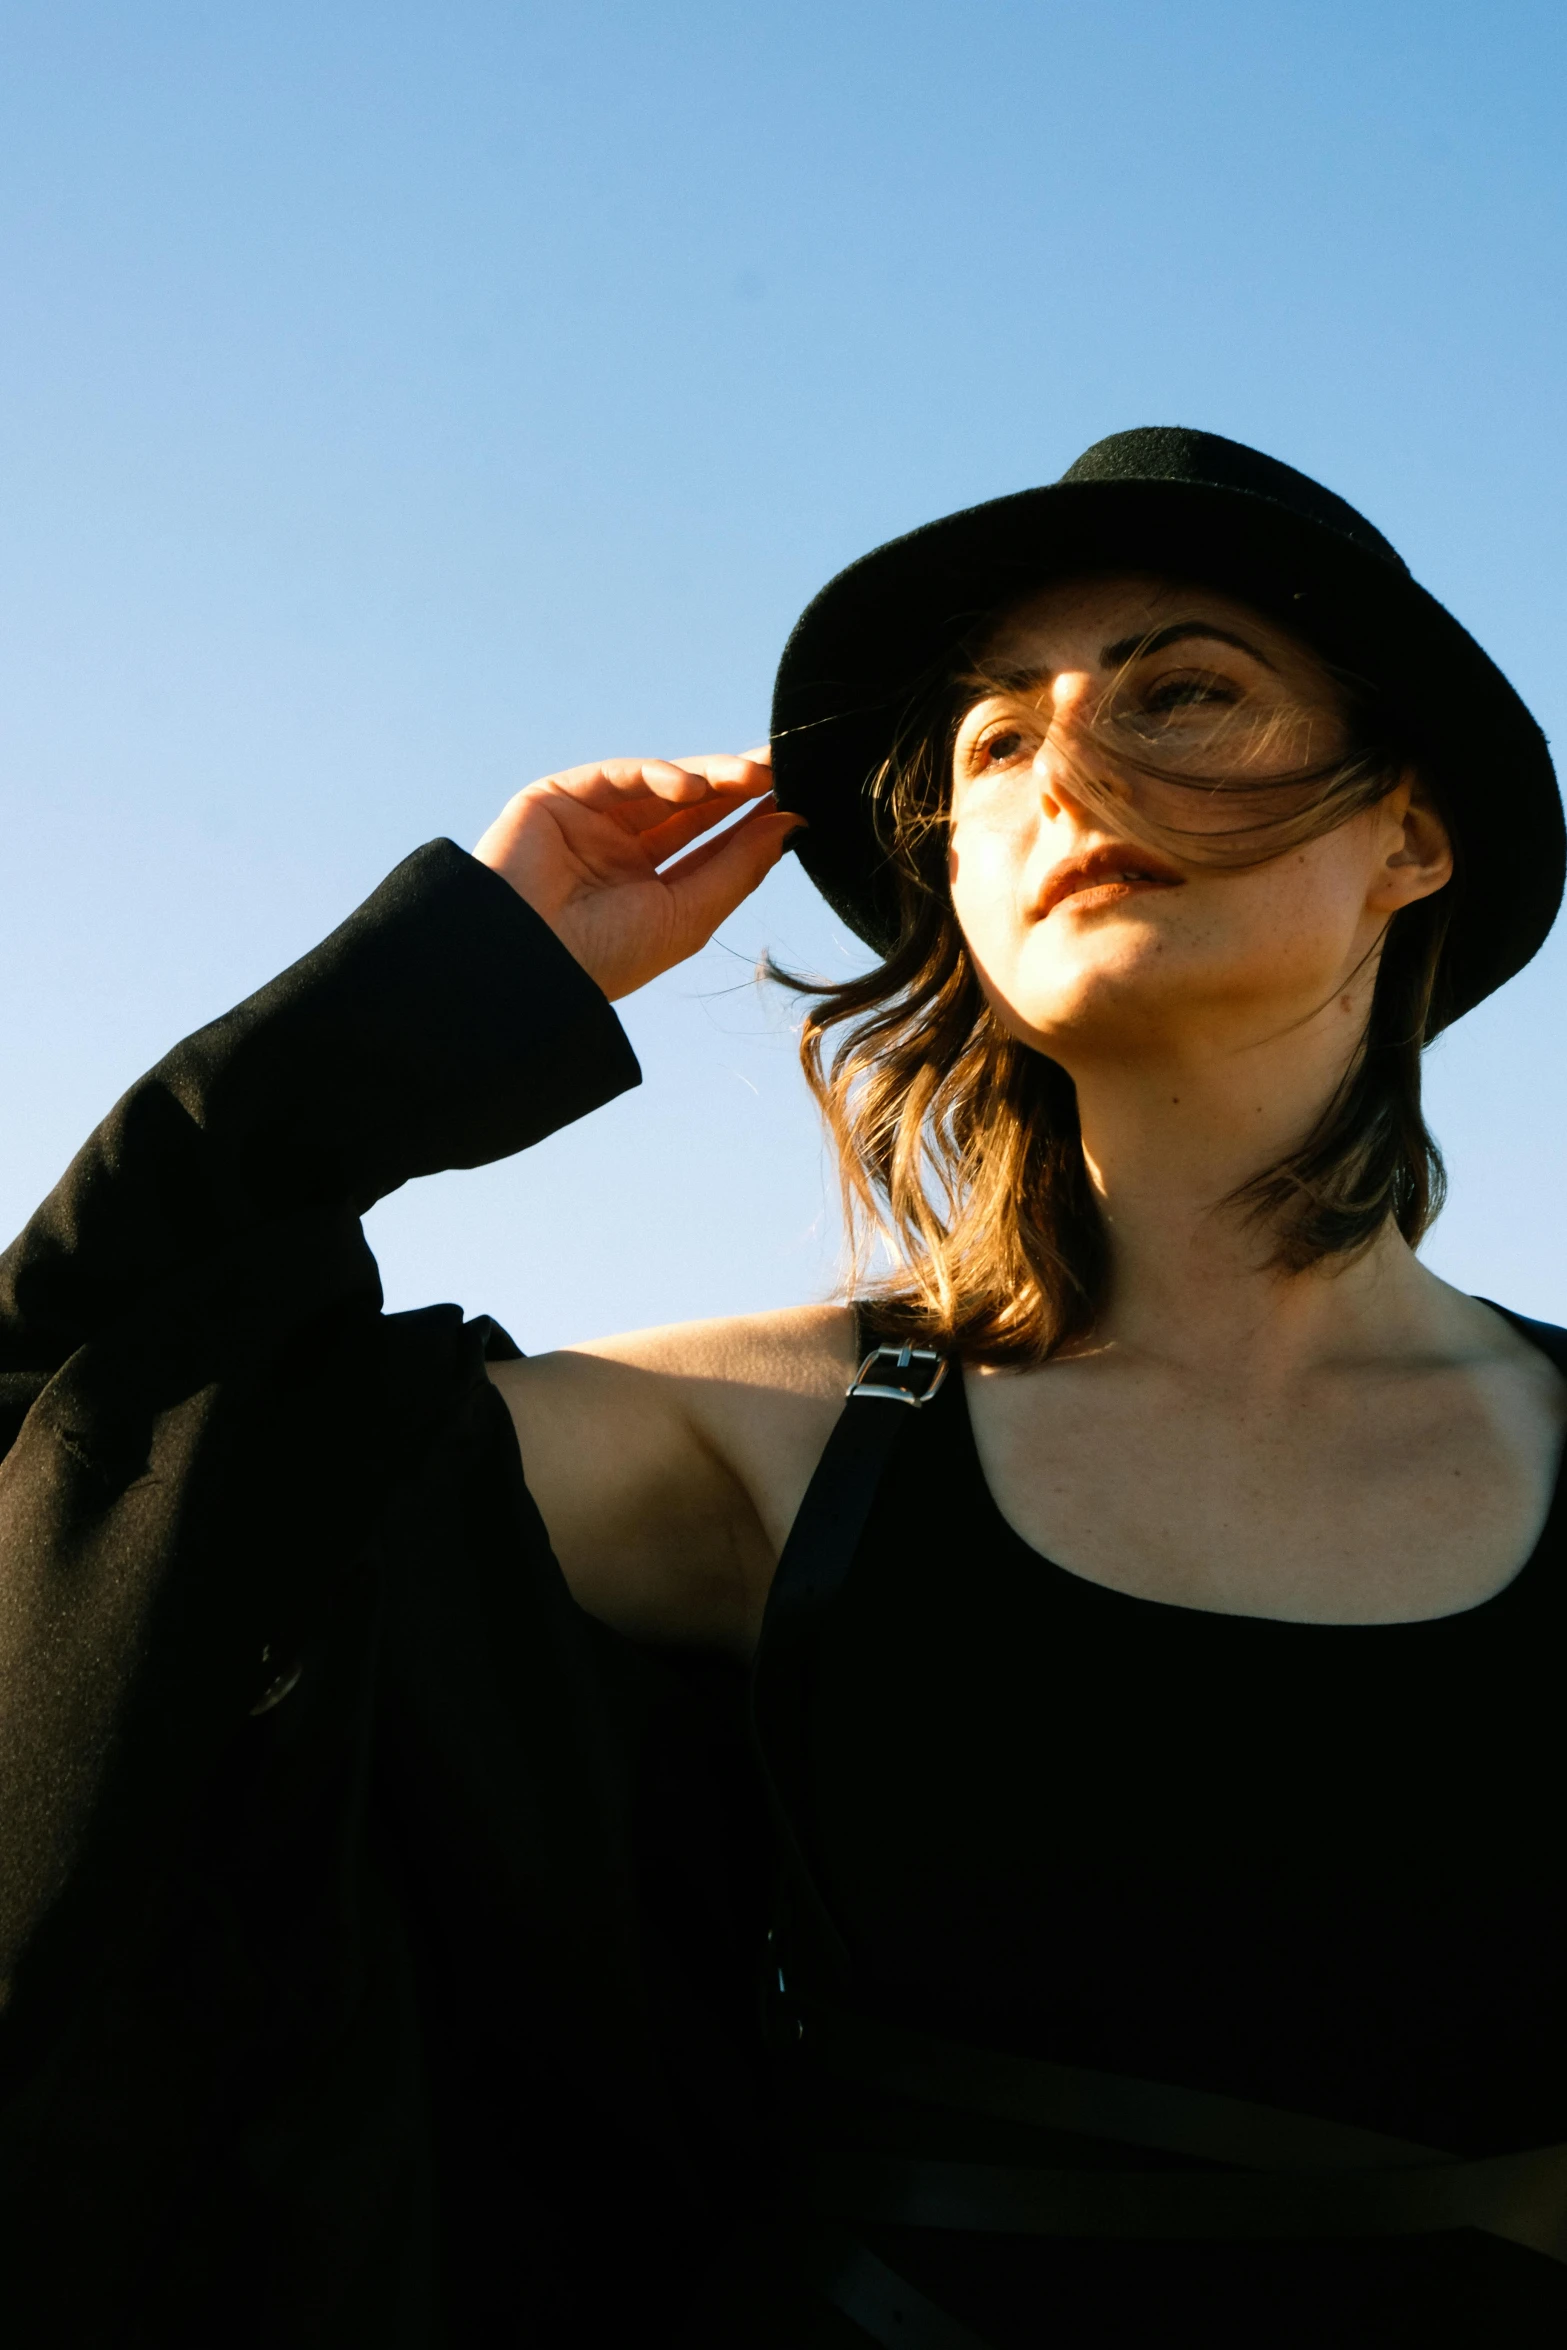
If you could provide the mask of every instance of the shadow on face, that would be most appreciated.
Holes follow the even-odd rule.
[[[1103,1055],[1246,1050],[1315,1021],[1359,1035],[1367,1016],[1381,942],[1393,914],[1442,887],[1453,869],[1447,835],[1413,773],[1359,739],[1351,697],[1307,644],[1261,612],[1214,591],[1156,577],[1117,575],[1059,583],[1009,611],[982,649],[953,747],[949,865],[953,906],[989,1000],[1011,1031],[1072,1069]]]

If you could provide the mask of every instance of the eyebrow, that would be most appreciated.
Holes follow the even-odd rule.
[[[1173,644],[1195,638],[1221,642],[1234,646],[1270,669],[1277,667],[1259,647],[1248,639],[1217,624],[1195,619],[1174,622],[1149,634],[1140,634],[1120,639],[1102,648],[1099,658],[1102,668],[1119,669],[1136,658],[1149,657]],[[984,665],[984,682],[1007,691],[1021,691],[1036,686],[1052,673],[1033,664]]]
[[[1255,643],[1210,621],[1187,620],[1173,623],[1148,635],[1129,636],[1104,647],[1100,655],[1101,666],[1116,669],[1135,658],[1149,656],[1175,643],[1192,638],[1203,638],[1228,644],[1243,651],[1270,669],[1275,666]]]

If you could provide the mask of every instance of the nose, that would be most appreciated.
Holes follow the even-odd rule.
[[[1084,766],[1092,755],[1092,723],[1099,690],[1097,678],[1089,671],[1062,671],[1053,676],[1050,692],[1051,719],[1034,759],[1035,777],[1041,791],[1045,815],[1052,820],[1065,816],[1084,826],[1095,822],[1094,812],[1073,789],[1073,768]],[[1095,781],[1115,787],[1113,773],[1095,774]]]

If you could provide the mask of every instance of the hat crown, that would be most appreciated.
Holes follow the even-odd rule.
[[[780,661],[772,714],[777,801],[810,820],[797,849],[803,867],[854,930],[883,956],[897,942],[900,912],[874,791],[913,695],[950,670],[955,652],[1006,598],[1032,594],[1048,582],[1113,571],[1197,580],[1283,614],[1321,654],[1372,688],[1401,737],[1406,729],[1454,830],[1463,880],[1443,952],[1440,1021],[1473,1007],[1530,959],[1552,926],[1567,873],[1567,831],[1546,741],[1520,697],[1471,636],[1416,581],[1381,533],[1343,500],[1288,465],[1220,435],[1166,425],[1119,432],[1091,446],[1055,485],[1033,487],[933,521],[855,561],[817,595],[798,622]]]
[[[1104,438],[1085,451],[1060,477],[1063,484],[1130,482],[1191,484],[1263,498],[1336,533],[1404,573],[1408,567],[1383,535],[1347,502],[1283,462],[1224,437],[1195,429],[1168,426],[1135,428]]]

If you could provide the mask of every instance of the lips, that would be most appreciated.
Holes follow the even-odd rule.
[[[1164,888],[1178,885],[1184,878],[1177,870],[1145,851],[1120,844],[1105,844],[1058,863],[1048,874],[1038,902],[1037,918],[1043,921],[1058,904],[1088,892]]]

